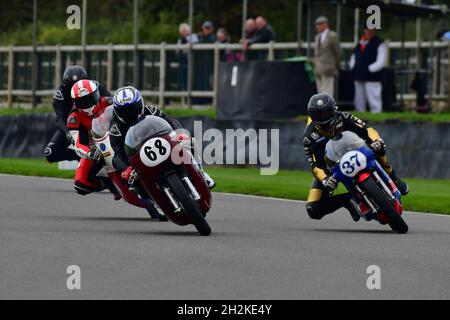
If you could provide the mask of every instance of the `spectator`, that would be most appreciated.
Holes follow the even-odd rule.
[[[355,93],[354,102],[356,111],[361,112],[366,111],[366,103],[368,102],[371,113],[380,113],[382,110],[382,83],[381,85],[382,70],[387,61],[388,50],[386,45],[383,40],[376,35],[376,30],[365,28],[364,33],[356,47],[350,61],[349,66],[353,74],[355,86]]]
[[[240,43],[244,43],[245,40],[248,39],[252,38],[255,35],[256,31],[256,24],[254,19],[252,18],[248,19],[247,19],[245,23],[245,31],[246,33],[245,38],[241,39]]]
[[[187,74],[188,58],[188,54],[186,50],[181,50],[178,52],[179,72],[178,74],[180,87],[183,90],[187,89]],[[179,27],[180,38],[179,38],[177,43],[180,44],[197,43],[199,41],[197,35],[191,33],[191,29],[189,25],[185,23],[180,23]]]
[[[215,43],[216,41],[216,39],[214,33],[214,27],[211,21],[205,21],[202,26],[202,32],[200,36],[199,41],[201,43]]]
[[[335,95],[335,79],[339,73],[340,51],[340,46],[338,37],[336,33],[329,29],[328,18],[321,16],[316,19],[315,24],[317,34],[315,38],[315,55],[313,60],[315,77],[317,86],[318,92],[322,93],[326,93],[334,97]]]
[[[222,28],[219,28],[216,34],[216,38],[219,43],[228,43],[230,42],[230,38],[228,33],[226,29]]]
[[[233,52],[233,50],[227,49],[226,51],[225,49],[221,55],[221,61],[230,62],[237,61],[241,61],[241,55],[238,53]],[[222,28],[219,28],[216,34],[217,42],[221,43],[222,44],[230,43],[230,38],[228,33],[226,29]]]
[[[196,43],[200,41],[199,40],[197,34],[191,34],[191,29],[189,25],[185,23],[181,23],[179,26],[179,29],[180,37],[178,41],[178,45],[179,44]]]
[[[246,61],[256,60],[257,58],[257,52],[253,51],[248,51],[248,40],[254,37],[257,30],[256,27],[256,23],[254,19],[250,18],[246,20],[245,25],[245,33],[246,33],[244,38],[240,40],[240,43],[244,45],[243,46],[244,51],[246,51],[244,56]]]
[[[264,17],[258,16],[255,21],[256,29],[254,35],[244,41],[244,50],[248,50],[251,44],[258,43],[267,43],[274,40],[274,33],[271,26],[267,22]]]

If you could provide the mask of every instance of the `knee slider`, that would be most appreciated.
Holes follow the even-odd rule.
[[[319,203],[308,203],[306,204],[306,208],[308,215],[311,219],[318,220],[322,219],[324,215],[320,212],[318,204]]]
[[[74,188],[77,193],[81,195],[86,195],[92,192],[93,192],[93,190],[79,181],[78,180],[74,182]]]
[[[51,145],[47,145],[49,146],[46,146],[43,152],[43,154],[47,160],[47,161],[51,163],[56,161],[55,160],[54,150],[53,150]]]

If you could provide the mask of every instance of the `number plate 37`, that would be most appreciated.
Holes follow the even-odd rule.
[[[171,147],[168,141],[164,139],[160,138],[152,138],[145,143],[141,148],[140,153],[140,158],[144,165],[151,167],[155,167],[169,158],[171,153]]]
[[[340,163],[340,169],[342,173],[346,176],[350,177],[354,177],[361,171],[366,168],[367,164],[367,160],[366,156],[362,153],[358,151],[352,151],[348,152],[341,158]]]

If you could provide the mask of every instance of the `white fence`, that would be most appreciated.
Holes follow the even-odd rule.
[[[242,44],[205,44],[183,45],[160,43],[162,44],[119,45],[57,46],[20,46],[0,47],[0,101],[3,97],[3,105],[11,105],[19,99],[35,101],[36,98],[51,96],[54,88],[59,84],[65,66],[72,64],[81,64],[84,57],[88,56],[87,65],[90,76],[105,83],[108,89],[112,90],[118,87],[132,83],[142,89],[144,95],[157,100],[163,107],[167,98],[181,98],[191,106],[191,99],[201,97],[212,98],[214,106],[216,101],[219,65],[224,51],[242,52]],[[397,70],[399,93],[404,99],[411,99],[415,97],[409,89],[409,83],[415,71],[424,68],[429,80],[428,91],[431,98],[440,100],[447,99],[450,91],[450,66],[449,61],[450,49],[449,43],[438,41],[433,42],[423,42],[418,46],[416,42],[387,42],[390,54],[389,65]],[[304,53],[308,47],[308,43],[280,43],[273,42],[266,44],[254,44],[250,51],[263,53],[262,58],[270,61],[279,60]],[[343,51],[341,68],[346,69],[348,60],[354,47],[354,43],[340,43]],[[195,56],[201,52],[208,52],[210,59],[209,70],[204,70],[205,66],[195,63]],[[200,74],[204,79],[202,88],[197,88],[195,83]],[[186,58],[185,62],[181,62],[180,58],[183,54]],[[310,49],[315,44],[309,43]],[[39,74],[33,77],[33,73]]]

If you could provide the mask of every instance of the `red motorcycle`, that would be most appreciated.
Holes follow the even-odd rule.
[[[201,236],[208,236],[211,232],[211,228],[205,219],[206,213],[210,210],[212,201],[211,193],[205,181],[202,173],[190,150],[183,145],[178,139],[178,135],[172,128],[168,122],[159,117],[149,115],[142,119],[128,130],[125,140],[125,149],[136,172],[135,176],[150,196],[169,219],[180,226],[193,224]]]

